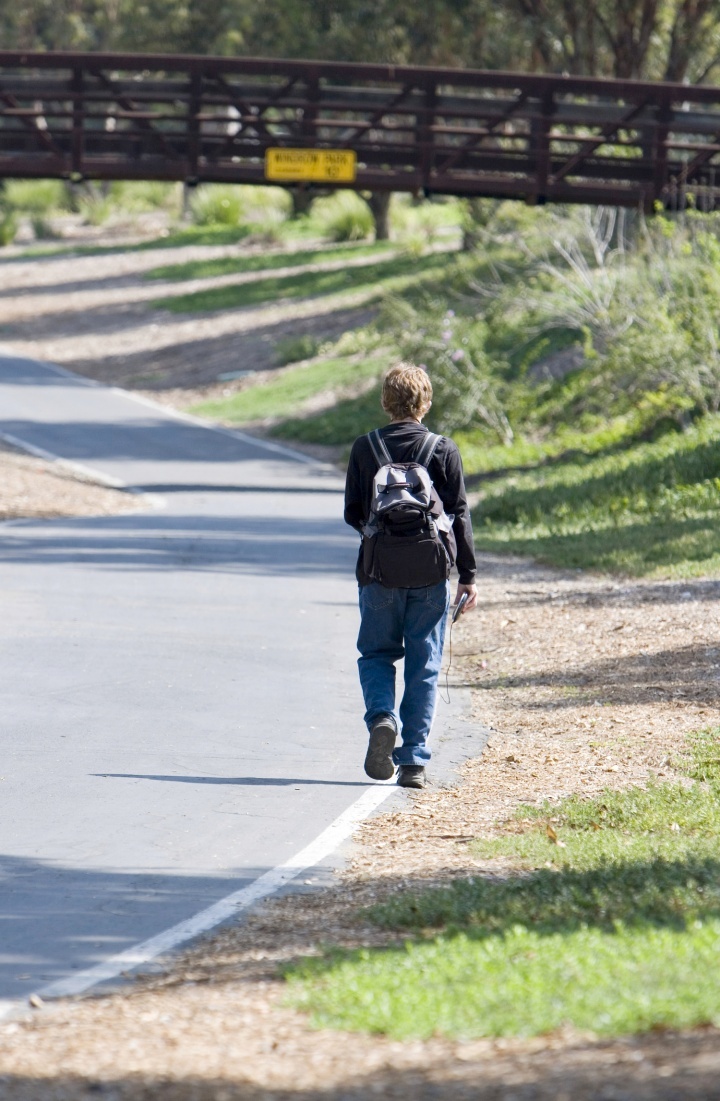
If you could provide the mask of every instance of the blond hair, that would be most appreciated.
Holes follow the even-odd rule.
[[[409,362],[400,362],[389,369],[383,377],[381,402],[383,410],[394,419],[409,417],[421,418],[427,411],[432,399],[432,385],[425,369]]]

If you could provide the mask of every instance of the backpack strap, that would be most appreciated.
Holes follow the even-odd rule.
[[[437,447],[443,438],[442,436],[428,432],[422,441],[416,457],[415,461],[427,469]]]
[[[376,462],[379,468],[387,464],[391,464],[393,461],[378,428],[369,433],[367,437],[369,444]]]

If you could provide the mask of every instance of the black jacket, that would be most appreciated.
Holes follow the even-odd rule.
[[[428,471],[447,514],[454,515],[453,529],[458,547],[457,562],[460,584],[471,584],[475,581],[476,566],[471,521],[465,490],[461,458],[456,444],[450,439],[442,437],[428,466]],[[366,436],[361,436],[353,444],[348,466],[345,495],[344,521],[360,533],[368,518],[372,503],[373,480],[378,468]],[[418,422],[399,422],[389,424],[379,430],[391,456],[395,462],[414,462],[420,440],[429,430]],[[360,554],[356,571],[357,579],[362,586],[371,581],[364,573]]]

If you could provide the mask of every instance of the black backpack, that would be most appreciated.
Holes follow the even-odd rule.
[[[449,577],[457,552],[452,526],[453,517],[446,514],[427,469],[437,446],[443,437],[430,433],[422,439],[413,462],[394,463],[379,430],[374,430],[367,437],[378,468],[373,484],[373,499],[369,518],[363,529],[363,569],[368,577],[388,588],[411,588],[435,585]]]

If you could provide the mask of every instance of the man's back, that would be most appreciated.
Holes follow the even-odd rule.
[[[447,515],[454,517],[453,530],[457,545],[457,563],[461,584],[473,584],[475,576],[475,559],[470,515],[465,492],[461,459],[456,443],[442,436],[428,465],[428,471]],[[373,494],[373,482],[378,466],[367,436],[358,437],[353,445],[348,466],[345,497],[345,522],[360,532],[369,517]],[[400,463],[414,461],[428,429],[417,421],[399,421],[379,429],[384,443],[394,461]],[[369,584],[370,579],[365,574],[359,556],[356,576],[361,585]]]

